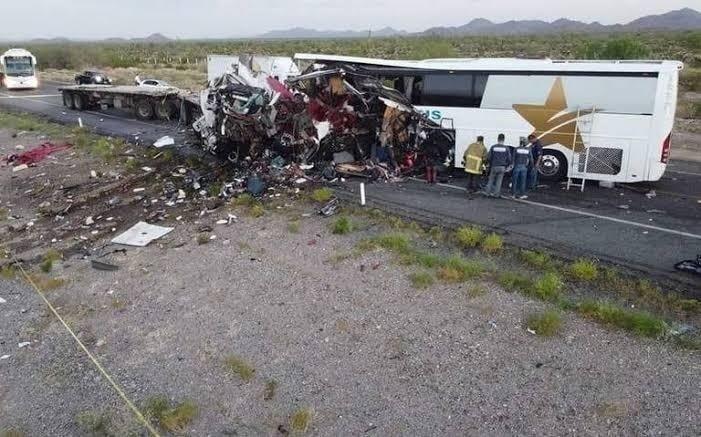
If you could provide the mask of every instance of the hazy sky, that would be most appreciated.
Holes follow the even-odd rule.
[[[249,2],[224,0],[1,0],[0,40],[63,36],[74,38],[137,37],[159,32],[173,38],[211,38],[253,36],[269,30],[302,27],[337,30],[346,29],[358,30],[377,29],[387,26],[410,31],[419,31],[432,26],[465,24],[473,18],[482,17],[495,21],[507,21],[511,19],[537,19],[552,20],[563,17],[587,21],[599,21],[605,24],[630,21],[640,16],[688,7],[701,10],[701,0],[417,0],[256,0]]]

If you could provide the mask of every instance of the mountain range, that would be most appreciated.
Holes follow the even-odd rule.
[[[550,22],[539,20],[514,20],[498,23],[482,18],[474,19],[465,25],[453,27],[433,27],[421,32],[411,33],[387,27],[370,33],[373,37],[402,36],[453,36],[476,35],[523,35],[565,33],[587,33],[630,32],[648,30],[668,31],[673,30],[701,30],[701,13],[691,8],[686,8],[662,14],[645,16],[624,24],[604,25],[598,22],[587,23],[563,18]],[[368,36],[368,31],[353,31],[349,30],[339,31],[328,30],[324,31],[301,28],[295,28],[287,30],[279,30],[268,32],[257,37],[263,39],[303,39],[326,38],[364,38]]]
[[[525,35],[571,33],[605,33],[647,31],[664,31],[701,30],[701,12],[687,8],[656,15],[645,16],[624,24],[605,25],[598,22],[589,23],[563,18],[550,22],[539,20],[514,20],[498,23],[482,18],[476,18],[464,25],[451,27],[433,27],[420,32],[411,33],[389,27],[371,31],[339,30],[318,30],[300,27],[283,30],[270,31],[253,38],[235,38],[237,39],[333,39],[379,37],[404,36],[456,36],[483,35],[487,36],[510,35]],[[155,33],[144,38],[105,38],[102,42],[115,43],[165,43],[174,40],[159,33]],[[66,38],[55,38],[51,39],[33,39],[29,43],[66,43],[72,41]]]
[[[563,18],[550,22],[538,20],[514,20],[501,23],[497,23],[484,19],[475,19],[462,26],[454,27],[436,27],[425,30],[421,35],[451,36],[474,35],[508,35],[531,34],[576,33],[632,32],[647,30],[658,30],[662,31],[679,30],[701,30],[701,13],[691,8],[680,9],[663,14],[645,16],[624,24],[604,25],[598,22],[587,23]]]

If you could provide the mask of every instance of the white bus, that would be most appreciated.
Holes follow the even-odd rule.
[[[24,49],[12,48],[0,56],[0,85],[4,85],[6,89],[36,89],[38,86],[38,80],[36,74],[36,58],[28,51]]]
[[[672,131],[677,101],[678,75],[684,64],[674,61],[573,61],[506,59],[434,59],[419,61],[397,61],[327,55],[297,54],[294,59],[322,65],[352,64],[380,77],[410,98],[413,104],[433,120],[456,129],[455,166],[461,166],[461,158],[467,146],[479,135],[484,136],[487,146],[495,143],[499,132],[506,135],[507,144],[517,146],[520,139],[534,133],[545,147],[539,172],[548,179],[580,178],[616,182],[657,181],[662,177],[669,159]]]

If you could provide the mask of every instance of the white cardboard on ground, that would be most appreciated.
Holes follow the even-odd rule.
[[[128,230],[113,239],[111,243],[119,244],[142,247],[146,246],[152,241],[162,237],[172,231],[174,228],[153,225],[143,222],[138,222]]]
[[[170,136],[165,136],[160,138],[152,145],[157,148],[161,148],[165,146],[174,145],[175,143],[174,139]]]

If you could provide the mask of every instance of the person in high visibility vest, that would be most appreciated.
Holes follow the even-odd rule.
[[[488,152],[484,144],[484,136],[478,136],[476,142],[469,145],[464,154],[462,164],[467,174],[467,189],[468,193],[480,191],[481,187],[481,178],[483,170],[483,165]]]

